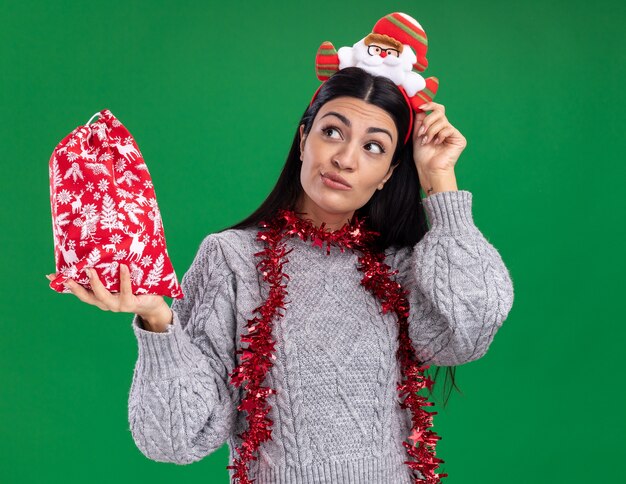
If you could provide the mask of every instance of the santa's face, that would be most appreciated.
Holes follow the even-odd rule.
[[[304,125],[300,126],[301,141],[300,145],[302,165],[300,178],[304,193],[299,201],[297,211],[304,212],[318,225],[326,221],[326,227],[332,230],[339,228],[352,217],[354,211],[367,203],[377,189],[382,189],[394,170],[390,163],[399,137],[393,119],[385,110],[356,98],[344,96],[326,102],[318,112],[308,135],[304,135]]]
[[[402,83],[407,72],[411,72],[413,64],[416,62],[416,57],[412,50],[405,45],[401,53],[391,45],[381,41],[374,42],[367,46],[362,39],[353,46],[353,55],[356,62],[355,66],[361,68],[374,75],[382,75],[388,77],[398,84]]]

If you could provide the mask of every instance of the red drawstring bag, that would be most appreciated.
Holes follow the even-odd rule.
[[[56,145],[49,162],[50,191],[56,274],[49,287],[60,293],[72,292],[62,284],[68,279],[72,279],[87,289],[91,288],[85,268],[90,267],[95,269],[104,286],[111,292],[120,292],[119,263],[129,266],[133,294],[154,294],[180,299],[184,296],[167,252],[163,226],[150,174],[139,149],[130,133],[107,108],[92,116],[86,125],[77,127]],[[97,115],[98,121],[90,124]]]

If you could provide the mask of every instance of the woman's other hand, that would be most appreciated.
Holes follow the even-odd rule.
[[[134,313],[139,315],[145,321],[163,320],[163,314],[169,315],[169,307],[162,296],[149,294],[137,295],[132,294],[130,275],[127,265],[120,264],[120,293],[113,294],[106,289],[100,280],[95,270],[91,268],[86,269],[89,277],[90,284],[93,290],[88,290],[69,278],[65,284],[72,293],[82,301],[95,306],[105,311]],[[55,279],[55,274],[49,274],[45,276],[50,280]]]
[[[466,139],[449,121],[445,115],[445,108],[441,103],[429,102],[419,106],[424,111],[416,112],[415,117],[413,135],[413,155],[422,186],[426,186],[426,182],[432,178],[439,178],[453,174],[455,165],[460,155],[467,145]],[[431,111],[428,115],[425,111]]]

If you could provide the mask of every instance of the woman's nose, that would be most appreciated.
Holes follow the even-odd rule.
[[[333,165],[340,169],[347,170],[353,170],[356,168],[357,162],[358,147],[351,146],[348,144],[344,149],[338,152],[333,156],[332,161]]]

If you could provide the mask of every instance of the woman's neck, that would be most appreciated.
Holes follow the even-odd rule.
[[[305,198],[304,202],[298,203],[295,211],[302,218],[310,219],[317,228],[321,227],[322,223],[325,223],[325,229],[329,231],[335,231],[341,229],[346,224],[350,222],[355,212],[355,211],[340,213],[330,213],[325,211],[311,201],[308,197],[303,197]]]

